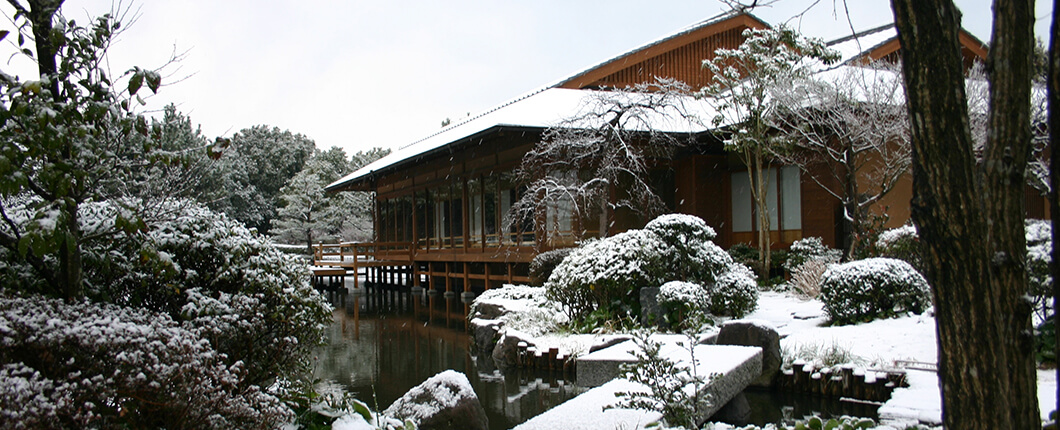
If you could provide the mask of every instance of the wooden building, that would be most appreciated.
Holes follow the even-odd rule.
[[[712,82],[710,74],[701,65],[719,48],[735,48],[743,41],[742,32],[749,28],[765,28],[767,24],[747,13],[713,18],[604,62],[560,82],[522,96],[407,145],[326,187],[330,191],[369,191],[376,192],[374,257],[404,266],[414,284],[445,292],[479,291],[505,283],[527,281],[529,261],[542,251],[572,245],[578,230],[612,234],[643,225],[644,220],[614,212],[594,225],[583,225],[558,207],[537,218],[546,222],[516,224],[504,229],[504,217],[520,195],[521,186],[511,173],[548,127],[577,111],[587,97],[601,89],[626,87],[660,77],[678,79],[697,89]],[[698,144],[686,147],[653,177],[653,183],[671,211],[698,215],[718,231],[717,243],[724,248],[740,242],[753,243],[754,225],[746,169],[702,126],[659,125],[663,131],[692,134]],[[840,203],[794,166],[775,166],[772,183],[773,243],[780,249],[803,237],[820,236],[827,245],[838,246],[842,236]],[[833,42],[847,67],[878,59],[895,61],[899,52],[895,30],[888,25]],[[909,217],[910,180],[906,180],[886,198],[892,227],[904,223]],[[966,33],[961,38],[968,63],[985,58],[986,46]]]

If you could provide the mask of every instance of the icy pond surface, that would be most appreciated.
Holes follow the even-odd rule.
[[[509,372],[505,375],[493,367],[491,361],[476,359],[469,350],[470,338],[464,331],[426,323],[408,315],[375,312],[368,307],[364,295],[333,296],[334,322],[328,334],[329,344],[316,350],[313,376],[329,389],[345,390],[377,410],[383,410],[408,390],[441,371],[452,369],[466,374],[486,411],[492,429],[508,429],[575,396],[582,391],[572,380],[564,380],[562,374],[551,373]]]

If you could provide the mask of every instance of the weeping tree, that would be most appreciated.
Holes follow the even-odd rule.
[[[872,226],[871,208],[892,190],[902,176],[908,173],[911,161],[911,146],[900,69],[883,61],[856,67],[848,67],[832,74],[817,76],[787,91],[778,91],[778,120],[781,134],[790,139],[793,149],[778,155],[786,163],[799,166],[803,173],[841,203],[845,227],[847,256],[852,257],[860,250]]]
[[[779,154],[788,151],[792,143],[789,136],[775,131],[783,126],[777,114],[782,102],[777,93],[795,86],[803,85],[819,60],[829,64],[838,59],[838,53],[828,48],[821,39],[803,37],[792,29],[781,26],[776,28],[744,30],[744,41],[735,49],[717,49],[713,59],[703,61],[703,67],[713,75],[713,84],[702,89],[699,94],[714,104],[718,112],[713,125],[720,127],[725,148],[736,156],[746,167],[750,185],[751,198],[755,208],[757,238],[761,275],[767,278],[771,263],[770,252],[770,226],[768,185],[770,181],[770,166]]]
[[[528,187],[505,218],[508,225],[558,210],[571,212],[573,219],[590,224],[594,217],[599,217],[600,235],[606,234],[610,214],[619,209],[626,209],[645,218],[652,218],[666,211],[665,204],[651,184],[650,171],[660,160],[668,160],[676,149],[692,140],[691,133],[680,133],[673,130],[689,130],[701,121],[689,113],[695,111],[688,86],[678,81],[660,79],[655,82],[622,89],[595,91],[585,99],[578,114],[564,119],[544,132],[540,141],[524,157],[516,172],[516,179]]]

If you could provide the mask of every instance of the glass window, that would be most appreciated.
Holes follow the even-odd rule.
[[[750,181],[746,171],[736,171],[731,174],[731,184],[732,224],[733,232],[749,232],[753,230],[754,220],[752,208],[752,198],[751,194]]]
[[[785,166],[781,168],[781,193],[782,215],[780,228],[786,230],[801,230],[801,201],[800,168],[797,166]]]

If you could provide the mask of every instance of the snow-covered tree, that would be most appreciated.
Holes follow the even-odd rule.
[[[327,151],[315,153],[306,164],[280,191],[280,198],[283,204],[278,210],[278,217],[274,231],[277,237],[294,242],[304,240],[310,253],[312,244],[320,241],[346,237],[364,239],[370,237],[370,219],[372,203],[370,192],[354,192],[326,193],[324,187],[350,172],[389,153],[389,150],[378,148],[358,152],[348,159],[342,148],[334,147]]]
[[[900,178],[909,172],[911,160],[911,146],[900,69],[881,61],[859,67],[847,67],[819,74],[790,90],[777,92],[779,132],[790,139],[793,148],[777,155],[786,163],[799,166],[804,174],[841,202],[846,233],[846,246],[849,257],[855,255],[871,226],[870,209],[894,188]]]
[[[133,68],[117,76],[109,75],[102,65],[112,37],[120,30],[120,23],[107,14],[82,27],[57,13],[62,1],[28,0],[25,4],[13,0],[8,2],[17,10],[12,22],[17,26],[10,38],[16,34],[21,52],[32,57],[38,65],[39,80],[25,80],[0,72],[0,167],[0,218],[4,219],[0,233],[0,246],[29,267],[42,279],[45,293],[73,300],[83,295],[82,264],[82,244],[85,240],[78,218],[80,205],[104,196],[108,180],[133,178],[129,173],[152,163],[173,161],[172,157],[149,146],[128,145],[131,135],[151,136],[157,130],[131,108],[140,100],[138,93],[145,86],[153,92],[159,89],[161,78],[157,71]],[[26,211],[31,224],[19,224],[6,212],[13,199]],[[112,220],[111,225],[121,225],[122,220]]]
[[[763,274],[767,276],[770,265],[770,222],[767,191],[770,173],[769,165],[773,162],[776,154],[786,151],[790,146],[790,138],[776,131],[781,125],[776,114],[780,104],[776,92],[789,90],[792,86],[803,85],[817,61],[829,63],[837,59],[839,54],[827,47],[821,39],[804,37],[790,28],[780,26],[776,28],[744,30],[745,40],[736,49],[717,49],[713,59],[703,61],[703,67],[712,73],[714,83],[702,89],[699,93],[712,102],[719,113],[714,119],[714,125],[732,125],[723,128],[721,137],[727,150],[735,154],[746,167],[749,179],[751,196],[755,209],[758,248]]]
[[[629,88],[597,91],[587,98],[579,114],[565,119],[544,132],[540,142],[525,155],[516,173],[519,180],[527,185],[527,189],[513,206],[507,219],[512,223],[541,216],[550,208],[569,209],[577,222],[595,225],[594,218],[607,219],[617,208],[627,209],[648,219],[663,213],[665,206],[650,183],[649,171],[661,160],[668,160],[676,148],[687,143],[691,136],[659,131],[662,121],[670,124],[700,120],[687,116],[690,91],[687,85],[676,81],[660,79],[650,84],[642,84]],[[606,234],[607,222],[600,222],[600,235]],[[588,233],[584,228],[575,235]]]
[[[233,136],[229,145],[220,157],[219,177],[215,179],[219,187],[228,193],[225,197],[210,204],[211,208],[222,211],[262,233],[268,233],[277,214],[280,189],[303,168],[315,149],[314,141],[303,135],[273,127],[258,125],[240,131]]]
[[[1050,191],[1049,174],[1049,159],[1046,148],[1049,143],[1049,132],[1047,99],[1044,85],[1036,75],[1031,94],[1030,125],[1032,133],[1032,152],[1028,162],[1026,177],[1027,183],[1044,195]],[[982,159],[987,140],[989,99],[989,78],[984,64],[978,63],[969,71],[966,81],[965,90],[967,99],[969,124],[973,143],[973,150],[978,160]],[[1038,61],[1038,53],[1034,58]]]

